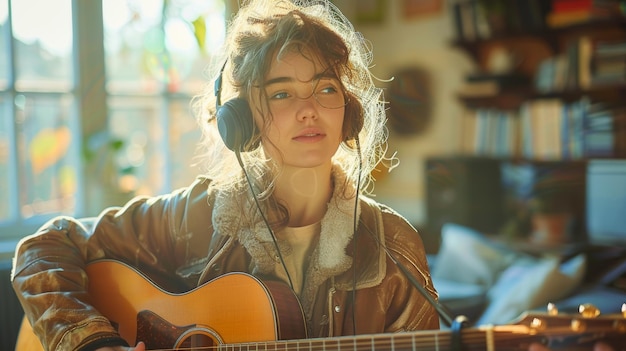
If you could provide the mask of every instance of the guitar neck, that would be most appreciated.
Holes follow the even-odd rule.
[[[275,341],[263,343],[230,345],[223,345],[234,350],[245,350],[292,351],[308,350],[313,351],[372,351],[389,350],[432,351],[527,351],[531,343],[540,343],[548,346],[551,350],[588,351],[592,349],[594,343],[600,339],[616,346],[615,351],[626,351],[626,320],[621,316],[609,316],[590,319],[584,318],[577,319],[570,316],[526,315],[519,319],[515,325],[487,326],[464,329],[456,336],[450,330],[421,331],[391,334],[377,334],[296,340]],[[456,338],[459,338],[462,348],[454,347]]]

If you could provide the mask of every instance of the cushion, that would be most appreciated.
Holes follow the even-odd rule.
[[[560,256],[537,258],[530,257],[520,258],[503,272],[494,286],[490,288],[488,293],[489,305],[477,321],[475,325],[496,324],[506,324],[511,322],[525,311],[546,306],[549,302],[554,302],[569,295],[579,286],[584,276],[586,261],[585,254],[580,254],[562,264]]]
[[[431,272],[434,280],[446,280],[473,285],[478,285],[488,288],[495,284],[501,272],[505,270],[520,254],[497,244],[479,232],[467,227],[451,223],[446,223],[441,230],[442,241],[440,249],[437,255],[436,262]]]

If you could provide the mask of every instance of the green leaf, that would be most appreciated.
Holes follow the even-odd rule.
[[[201,51],[204,52],[205,48],[206,30],[206,26],[204,18],[201,16],[192,21],[192,26],[193,24],[195,38]]]

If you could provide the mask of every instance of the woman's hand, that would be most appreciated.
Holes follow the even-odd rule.
[[[113,347],[105,347],[97,349],[96,351],[144,351],[146,350],[145,345],[143,342],[139,342],[135,347],[125,347],[121,346]]]
[[[596,342],[593,347],[592,351],[614,351],[612,347],[607,344],[603,342]],[[534,343],[529,346],[529,347],[528,351],[550,351],[550,349],[543,345],[538,343]]]

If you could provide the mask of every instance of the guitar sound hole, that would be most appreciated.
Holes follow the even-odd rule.
[[[215,350],[214,346],[216,346],[214,340],[210,336],[202,334],[195,334],[184,337],[181,342],[177,349],[179,348],[182,350],[201,350],[205,351],[209,348],[213,348]]]
[[[205,350],[214,349],[223,341],[217,333],[210,328],[200,325],[196,325],[178,326],[170,323],[151,311],[140,311],[137,317],[137,340],[145,341],[147,349],[168,349],[173,348],[176,350]]]

